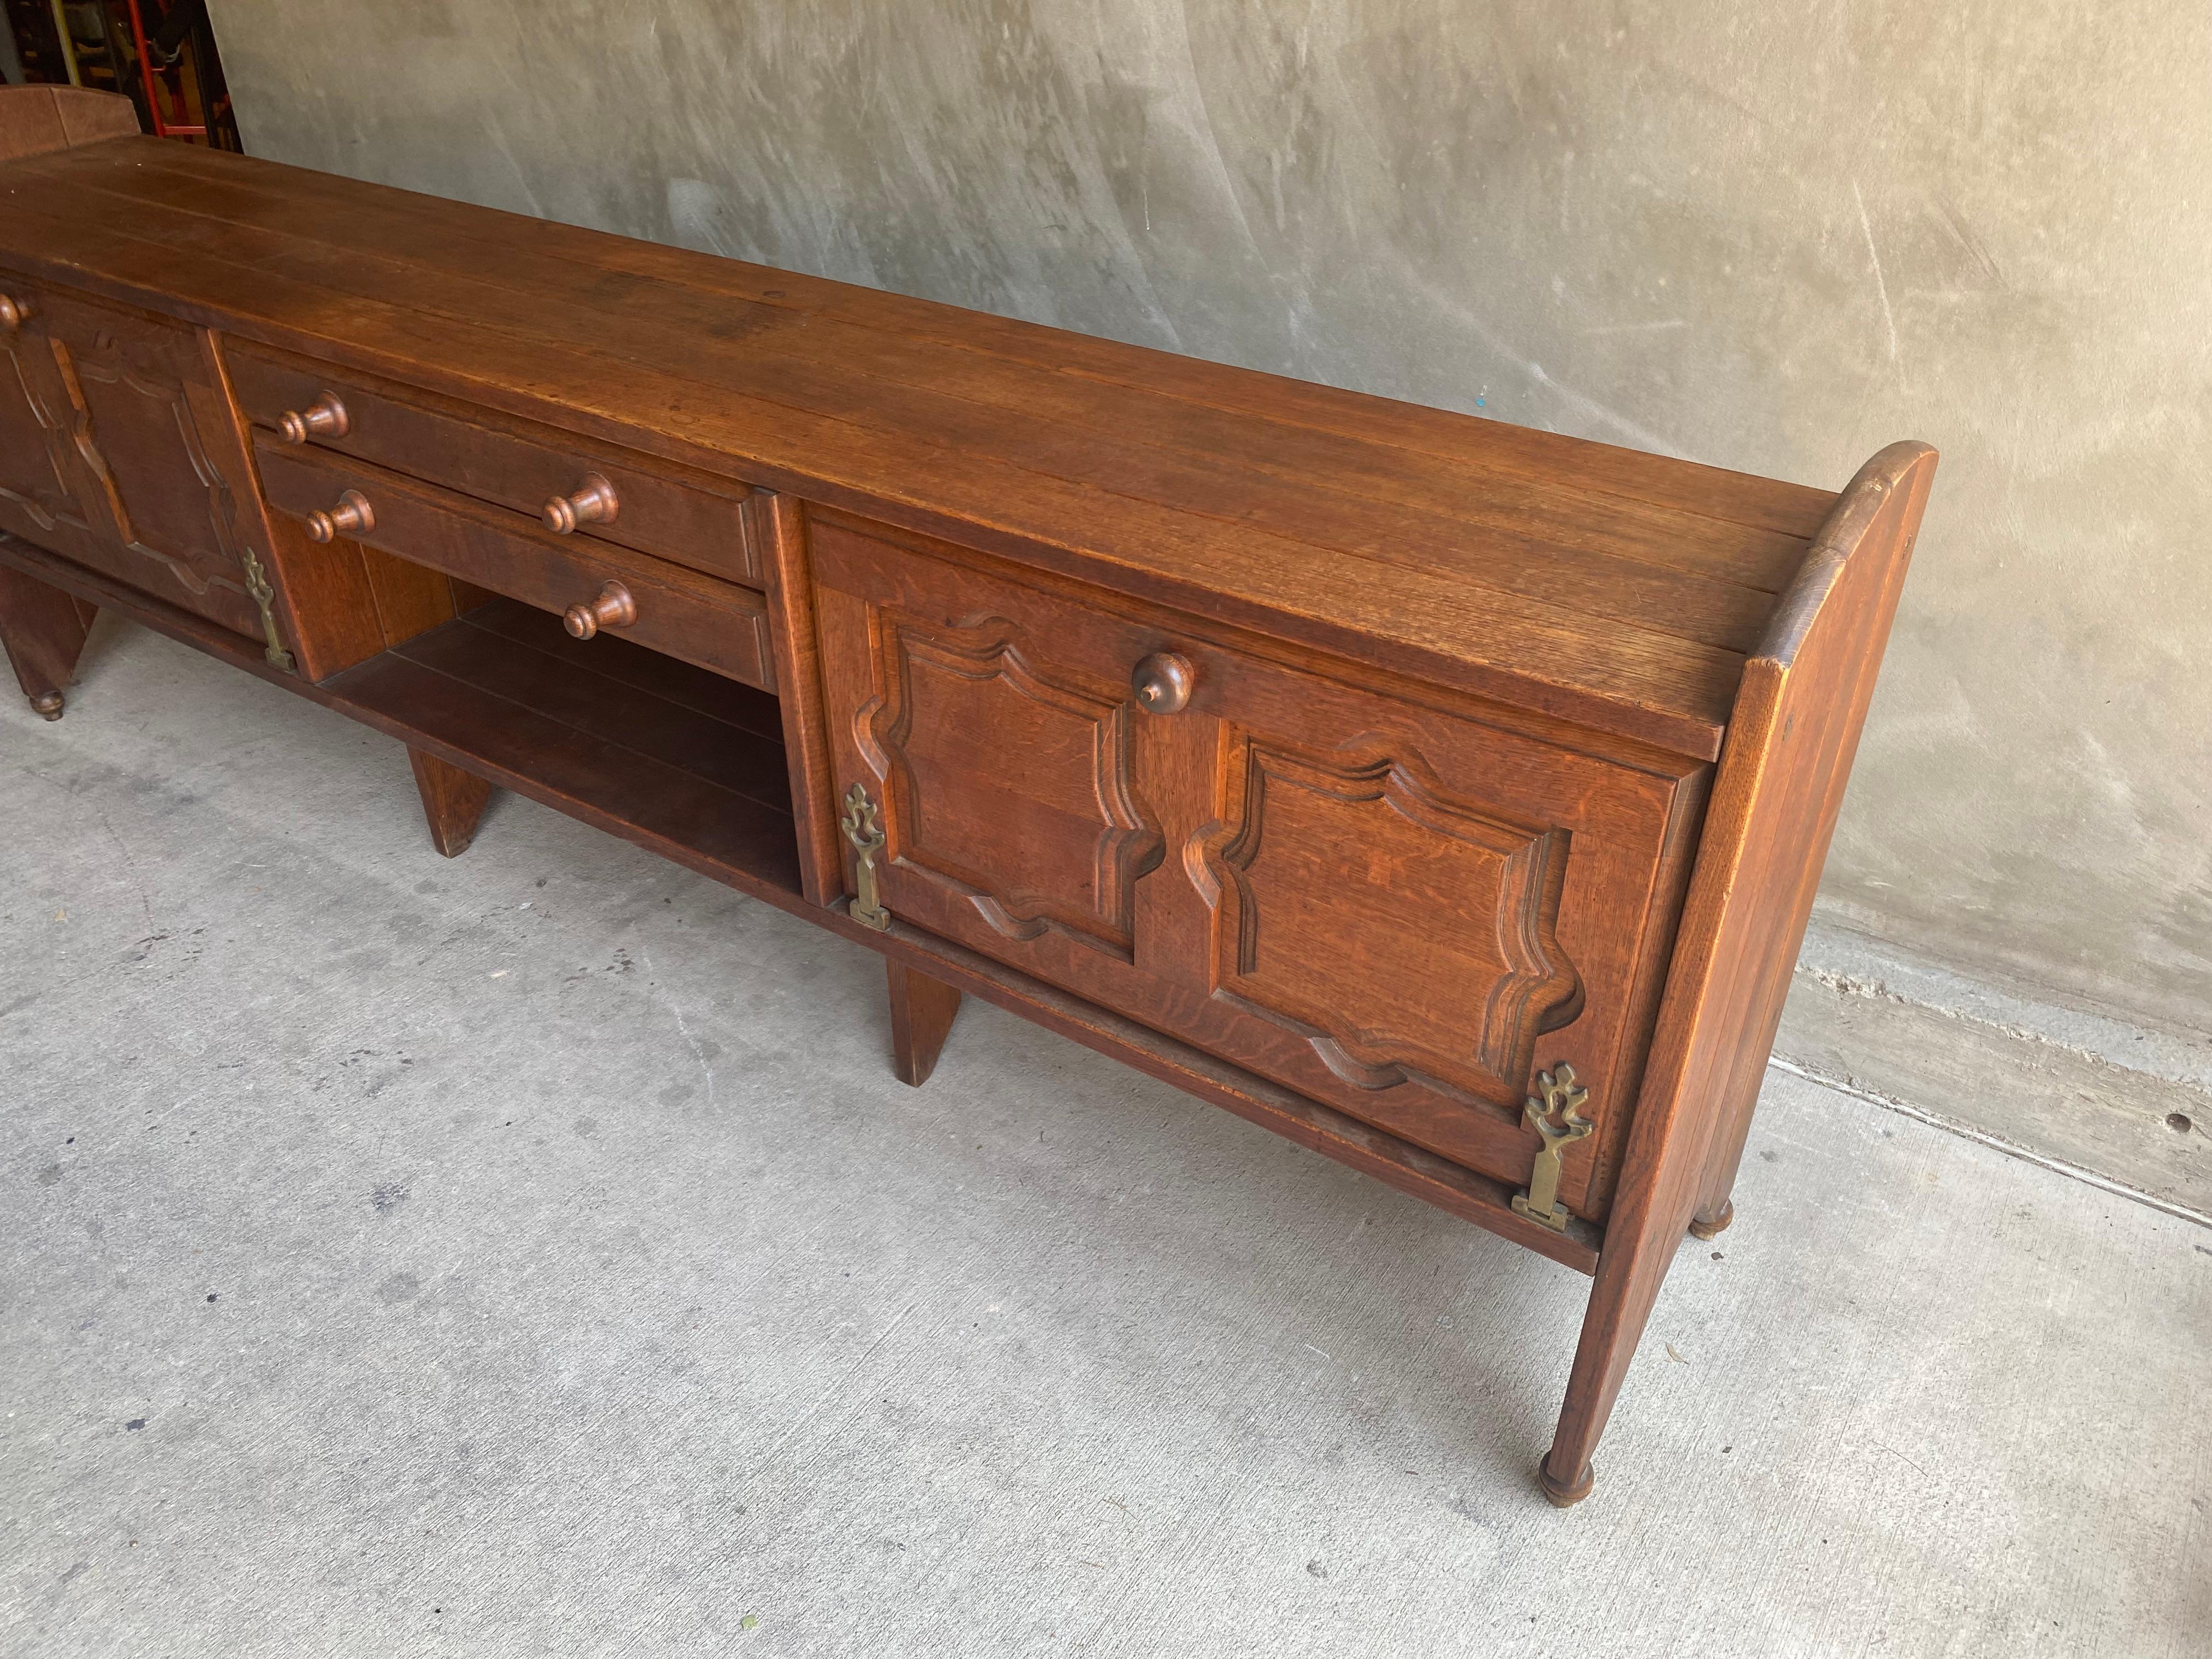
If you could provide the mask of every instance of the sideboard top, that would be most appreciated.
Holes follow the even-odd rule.
[[[1741,676],[1834,495],[170,142],[130,137],[31,158],[0,169],[0,259],[17,268],[349,366],[744,477],[1175,606],[1708,759],[1717,754]]]

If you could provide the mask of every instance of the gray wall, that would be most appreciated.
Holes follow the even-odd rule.
[[[1992,0],[1954,5],[1569,0],[572,0],[524,8],[448,0],[216,0],[214,13],[248,147],[260,155],[1345,386],[1836,488],[1885,441],[1919,436],[1945,453],[1933,507],[1821,897],[1824,915],[1895,946],[2186,1030],[2212,1027],[2212,7]]]

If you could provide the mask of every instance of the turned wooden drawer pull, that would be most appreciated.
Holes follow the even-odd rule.
[[[304,411],[284,410],[277,422],[279,434],[289,443],[303,446],[310,437],[344,437],[350,430],[350,418],[343,404],[336,394],[324,390]]]
[[[619,504],[614,487],[605,477],[594,472],[586,474],[580,488],[568,495],[556,495],[547,501],[541,514],[547,527],[563,535],[574,532],[580,523],[611,521],[616,516]]]
[[[589,602],[572,605],[563,612],[563,622],[568,632],[579,640],[589,640],[603,628],[627,627],[637,619],[636,605],[626,587],[619,581],[607,581],[597,597]]]
[[[1139,703],[1151,713],[1166,714],[1182,711],[1188,703],[1194,684],[1194,670],[1187,659],[1170,653],[1155,653],[1139,662],[1132,674],[1132,686]]]
[[[33,308],[29,301],[0,294],[0,332],[14,332],[32,315]]]
[[[374,530],[375,518],[369,501],[358,490],[348,489],[343,493],[337,506],[327,511],[314,511],[307,515],[306,526],[310,538],[319,543],[331,543],[338,534],[356,535]]]

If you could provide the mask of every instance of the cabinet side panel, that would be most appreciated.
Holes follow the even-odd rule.
[[[1845,490],[1780,610],[1765,647],[1749,661],[1724,751],[1618,1194],[1554,1445],[1545,1466],[1548,1485],[1571,1491],[1589,1463],[1683,1229],[1698,1209],[1718,1158],[1733,1173],[1832,828],[1932,477],[1935,451],[1905,442],[1881,451]]]
[[[744,510],[752,562],[766,578],[770,641],[778,685],[805,895],[816,904],[831,905],[845,893],[845,885],[830,746],[824,724],[822,669],[816,628],[815,599],[803,506],[794,496],[762,491],[748,500]]]
[[[0,161],[15,161],[141,131],[135,108],[127,96],[88,88],[42,85],[0,85]]]
[[[497,596],[450,578],[443,573],[341,538],[334,544],[360,561],[373,601],[383,646],[399,645]]]
[[[308,539],[296,521],[269,512],[252,459],[244,416],[239,407],[219,338],[212,331],[198,331],[206,379],[197,397],[198,423],[216,469],[245,485],[234,493],[234,522],[242,558],[249,556],[273,592],[270,611],[278,639],[291,645],[299,673],[315,681],[356,664],[384,647],[374,605],[356,550],[343,544],[318,545]]]

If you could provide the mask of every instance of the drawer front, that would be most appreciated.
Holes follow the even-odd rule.
[[[1540,1140],[1522,1116],[1538,1070],[1571,1065],[1596,1130],[1569,1151],[1560,1191],[1577,1214],[1601,1214],[1628,1116],[1671,924],[1669,839],[1702,775],[1649,773],[1221,647],[820,521],[811,533],[830,732],[842,793],[857,781],[878,801],[885,836],[883,900],[896,915],[1152,1024],[1501,1181],[1526,1182]],[[1170,714],[1140,708],[1131,690],[1133,669],[1162,653],[1188,669],[1188,705]]]
[[[301,452],[257,432],[255,454],[266,500],[273,509],[301,518],[337,509],[349,490],[367,502],[373,525],[347,532],[349,538],[556,613],[594,599],[610,580],[622,584],[635,606],[634,621],[605,624],[607,631],[761,689],[775,690],[765,605],[761,593],[617,548],[556,536],[513,514],[335,456]]]
[[[739,508],[748,488],[658,462],[648,463],[547,428],[513,429],[428,392],[407,394],[324,366],[232,341],[224,349],[240,407],[256,427],[258,441],[285,447],[283,424],[287,415],[304,416],[328,398],[343,411],[343,431],[309,431],[298,447],[348,455],[538,519],[550,499],[575,495],[593,477],[605,481],[614,503],[610,517],[579,520],[570,535],[586,543],[606,543],[678,562],[703,573],[757,587],[764,581]]]

